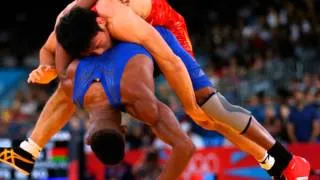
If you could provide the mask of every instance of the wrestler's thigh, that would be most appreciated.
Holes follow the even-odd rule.
[[[125,106],[127,112],[134,117],[140,120],[149,125],[154,124],[157,117],[157,99],[154,94],[154,88],[153,67],[153,63],[149,57],[141,55],[137,55],[130,60],[126,66],[125,70],[121,79],[121,92],[122,102]]]

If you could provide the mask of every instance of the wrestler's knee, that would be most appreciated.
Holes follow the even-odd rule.
[[[100,161],[107,165],[113,165],[117,164],[123,160],[125,153],[125,144],[124,135],[114,130],[108,129],[102,129],[92,133],[92,135],[88,137],[92,151],[93,151]]]
[[[219,93],[215,93],[209,98],[207,100],[201,107],[208,115],[213,118],[213,119],[226,124],[238,131],[241,132],[247,128],[251,121],[251,113],[245,109],[239,106],[234,105],[227,101],[225,97]]]

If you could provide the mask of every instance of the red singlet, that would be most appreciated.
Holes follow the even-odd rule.
[[[152,9],[150,14],[147,18],[146,21],[152,25],[155,26],[160,25],[158,26],[163,26],[167,28],[175,35],[177,39],[185,50],[192,56],[194,57],[192,46],[188,33],[186,24],[184,18],[169,5],[166,0],[152,0]]]

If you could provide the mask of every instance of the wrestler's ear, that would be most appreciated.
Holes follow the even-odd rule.
[[[105,19],[101,17],[97,17],[96,19],[97,23],[101,29],[106,29],[106,20]]]

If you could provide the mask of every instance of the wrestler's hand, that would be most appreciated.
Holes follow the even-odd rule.
[[[55,67],[50,65],[39,65],[38,68],[37,68],[30,73],[27,82],[28,80],[28,83],[48,84],[49,83],[57,77],[57,73]]]

